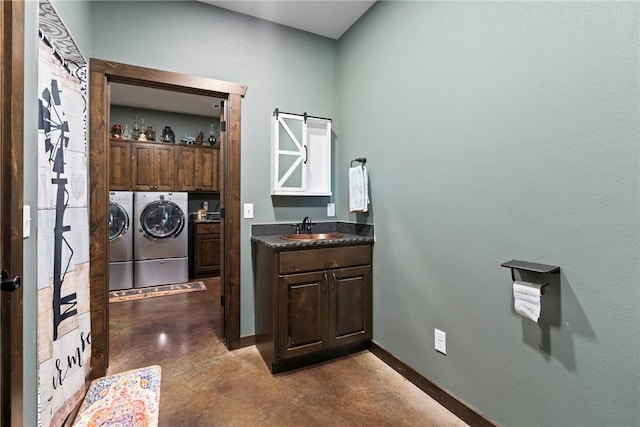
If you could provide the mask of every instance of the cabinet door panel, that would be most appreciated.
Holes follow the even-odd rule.
[[[109,159],[110,165],[110,175],[109,186],[110,190],[131,190],[131,148],[130,143],[116,142],[111,142],[110,147],[110,155]]]
[[[148,190],[153,189],[154,184],[153,169],[154,156],[153,153],[153,145],[135,144],[133,147],[132,175],[133,181],[133,186],[135,190]]]
[[[199,174],[200,188],[203,191],[218,191],[218,149],[202,148],[200,152],[198,167],[199,166],[197,173]]]
[[[196,248],[195,255],[196,273],[199,275],[206,274],[219,273],[220,269],[220,257],[221,253],[220,246],[220,240],[219,235],[204,234],[206,235],[196,235]]]
[[[178,191],[195,191],[198,184],[196,179],[197,175],[196,161],[197,153],[195,148],[187,147],[180,147],[178,150]]]
[[[176,172],[175,151],[174,147],[155,146],[156,154],[156,164],[154,165],[156,168],[155,174],[157,183],[157,190],[170,191],[175,189],[176,183]]]
[[[331,279],[332,298],[336,300],[329,304],[331,317],[330,332],[335,345],[340,345],[371,338],[371,270],[369,266],[365,267],[348,268],[331,271]]]
[[[323,346],[323,339],[327,332],[327,307],[326,302],[327,284],[326,275],[320,272],[316,273],[280,276],[279,297],[279,349],[281,359],[304,355],[321,350]]]

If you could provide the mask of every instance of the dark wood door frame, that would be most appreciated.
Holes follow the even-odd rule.
[[[0,210],[1,220],[0,268],[9,272],[11,276],[22,276],[23,266],[23,238],[22,231],[24,144],[24,3],[20,1],[3,1],[0,5],[0,138]],[[0,309],[2,336],[0,347],[1,374],[0,401],[0,426],[23,426],[23,290],[19,289],[14,292],[0,291]]]
[[[92,58],[90,62],[90,141],[89,152],[90,174],[90,273],[92,350],[91,377],[95,378],[105,375],[108,364],[109,347],[108,258],[108,180],[110,168],[109,149],[109,130],[110,82],[149,87],[178,92],[195,94],[225,99],[225,110],[226,132],[221,132],[221,153],[222,157],[221,178],[221,207],[226,213],[221,223],[222,247],[223,252],[221,280],[225,297],[224,318],[226,346],[231,350],[241,347],[240,332],[240,158],[241,98],[245,95],[247,87],[240,84],[124,64]]]

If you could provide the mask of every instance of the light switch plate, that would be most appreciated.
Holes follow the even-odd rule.
[[[244,217],[245,219],[249,219],[254,217],[253,210],[254,210],[253,205],[252,203],[245,203],[244,206]]]
[[[328,203],[327,206],[327,216],[329,217],[333,217],[336,215],[335,210],[335,203]]]

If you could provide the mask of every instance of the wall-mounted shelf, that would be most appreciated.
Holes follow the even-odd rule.
[[[510,268],[511,270],[512,279],[515,280],[514,270],[519,270],[537,273],[541,274],[545,274],[550,273],[559,274],[560,270],[560,266],[549,265],[517,260],[510,260],[512,261],[505,262],[500,265],[503,267]]]

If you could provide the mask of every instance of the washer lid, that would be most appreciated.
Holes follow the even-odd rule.
[[[183,229],[185,224],[185,217],[183,212],[178,205],[170,201],[160,200],[148,204],[143,210],[140,216],[140,230],[146,238],[153,240],[173,238],[179,236]]]
[[[111,202],[109,208],[109,241],[111,242],[117,240],[121,238],[127,233],[129,226],[129,217],[125,209],[119,204],[115,202]]]

